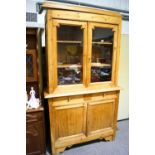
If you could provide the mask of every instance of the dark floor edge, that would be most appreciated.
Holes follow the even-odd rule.
[[[119,122],[129,120],[129,118],[124,118],[126,119],[117,120],[117,122]]]

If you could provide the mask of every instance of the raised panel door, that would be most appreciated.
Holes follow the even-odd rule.
[[[85,103],[79,103],[81,104],[76,104],[70,105],[53,107],[53,116],[51,113],[51,117],[54,116],[54,122],[51,122],[54,127],[55,135],[54,134],[56,146],[57,145],[60,146],[66,144],[66,143],[71,144],[81,139],[85,138],[86,129],[85,124],[86,126],[86,107]]]
[[[108,99],[110,100],[96,101],[88,103],[87,110],[87,135],[89,136],[98,135],[99,137],[103,135],[101,134],[112,134],[113,130],[114,111],[115,105],[115,99]]]

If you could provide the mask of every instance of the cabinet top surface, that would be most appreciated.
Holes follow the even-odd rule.
[[[36,112],[39,112],[44,110],[43,106],[38,107],[40,108],[34,109],[28,109],[27,108],[26,113]]]
[[[72,11],[83,12],[92,13],[105,15],[112,16],[120,17],[122,16],[118,13],[111,11],[104,10],[99,8],[88,7],[84,6],[80,6],[72,4],[69,4],[57,2],[44,2],[41,7],[40,13],[41,12],[42,12],[43,9],[52,9],[67,10]]]
[[[121,88],[118,86],[116,87],[108,87],[110,88],[106,87],[108,88],[98,89],[86,89],[86,88],[79,91],[73,92],[74,91],[68,92],[63,93],[65,92],[61,92],[57,93],[57,92],[50,94],[45,91],[44,94],[45,98],[49,99],[48,98],[62,97],[67,96],[82,95],[90,94],[97,93],[114,91],[120,91]]]

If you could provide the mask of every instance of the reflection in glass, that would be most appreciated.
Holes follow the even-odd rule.
[[[26,76],[28,77],[32,77],[33,75],[33,58],[31,54],[26,54]]]
[[[82,51],[83,53],[83,46],[82,42],[83,38],[83,30],[79,27],[81,26],[69,26],[63,25],[58,28],[57,39],[58,37],[57,45],[58,43],[58,84],[61,85],[78,84],[82,83],[82,72],[83,56]]]
[[[113,41],[113,33],[111,29],[100,28],[96,28],[93,30],[92,45],[92,54],[91,71],[91,82],[100,82],[109,81],[111,80],[112,64],[112,59]]]

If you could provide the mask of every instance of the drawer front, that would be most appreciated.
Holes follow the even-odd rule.
[[[117,98],[118,95],[117,92],[107,92],[103,93],[97,93],[93,94],[85,95],[85,101],[89,101],[87,102],[94,101],[99,101],[107,99],[113,99]]]
[[[64,97],[54,98],[53,101],[53,106],[60,106],[64,105],[75,104],[84,103],[85,101],[83,95],[79,95],[75,96],[70,96]]]
[[[85,95],[83,95],[69,96],[54,98],[53,101],[53,106],[60,106],[72,104],[76,104],[88,102],[93,101],[100,101],[106,99],[114,99],[118,97],[118,93],[116,92],[106,92],[104,93],[97,93]]]
[[[44,126],[42,122],[32,122],[34,123],[29,123],[26,127],[26,154],[29,155],[40,155],[45,153],[45,141],[44,130]]]
[[[31,113],[27,113],[26,116],[26,121],[27,123],[32,122],[42,121],[43,119],[43,112],[33,112]]]

